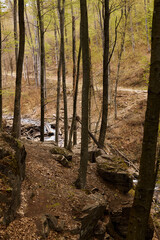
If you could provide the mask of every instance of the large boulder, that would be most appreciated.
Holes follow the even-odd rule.
[[[16,211],[20,204],[20,196],[21,184],[25,176],[25,162],[26,152],[24,146],[21,142],[21,141],[15,139],[9,135],[2,133],[4,134],[0,134],[0,218],[1,224],[8,225],[15,217]]]
[[[73,160],[72,159],[72,155],[73,155],[71,151],[70,151],[65,148],[60,147],[56,146],[55,146],[49,151],[53,154],[62,155],[69,161]]]
[[[96,158],[97,166],[97,170],[100,176],[106,181],[112,184],[117,188],[124,193],[126,193],[132,188],[133,184],[132,176],[130,175],[128,171],[128,167],[122,158],[115,156],[114,156],[103,155]]]
[[[94,235],[94,231],[97,225],[98,221],[99,220],[103,217],[106,210],[107,204],[107,203],[101,194],[91,194],[90,197],[95,199],[94,203],[88,203],[82,210],[82,212],[80,217],[78,220],[82,221],[81,222],[80,238],[78,239],[82,240],[86,240],[91,239]]]

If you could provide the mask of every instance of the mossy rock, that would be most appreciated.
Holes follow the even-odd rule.
[[[71,161],[72,159],[72,154],[73,156],[72,152],[71,152],[65,148],[60,148],[62,147],[55,146],[55,147],[50,150],[50,151],[52,154],[56,154],[64,156],[68,161]]]
[[[129,191],[133,186],[133,180],[128,171],[128,167],[122,158],[120,158],[115,156],[101,155],[103,156],[99,156],[96,160],[97,164],[97,170],[100,176],[106,181],[112,184],[121,191],[125,193]]]
[[[3,219],[3,224],[7,225],[14,219],[16,211],[20,203],[20,195],[21,183],[24,178],[25,174],[25,162],[26,152],[24,146],[21,142],[21,141],[15,139],[11,136],[5,133],[1,133],[0,136],[0,219]]]

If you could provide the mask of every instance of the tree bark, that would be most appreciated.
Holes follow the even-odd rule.
[[[90,72],[89,49],[89,43],[88,24],[88,20],[87,5],[86,0],[80,0],[81,19],[81,23],[80,27],[81,31],[80,37],[81,36],[82,55],[83,69],[83,76],[82,97],[82,120],[81,141],[81,158],[80,162],[79,175],[77,180],[75,184],[79,188],[84,188],[86,184],[87,167],[88,161],[88,102],[89,92]]]
[[[145,18],[145,23],[146,35],[147,43],[148,51],[150,51],[150,47],[149,38],[149,34],[148,25],[147,12],[147,5],[146,0],[144,0],[144,4]]]
[[[21,85],[23,66],[24,55],[25,45],[25,33],[24,14],[24,0],[19,0],[18,3],[19,22],[19,50],[17,62],[16,73],[16,86],[15,95],[14,110],[13,129],[13,136],[17,138],[19,138],[21,134],[21,122],[20,124],[21,116],[21,109],[20,105],[21,99]]]
[[[103,147],[104,145],[106,133],[107,128],[108,110],[108,72],[108,68],[109,62],[108,64],[109,56],[109,20],[110,16],[109,9],[109,0],[105,0],[105,9],[104,28],[104,36],[103,61],[103,93],[102,114],[102,118],[100,131],[99,140],[99,144]]]
[[[152,201],[155,184],[156,164],[156,157],[157,143],[158,131],[160,112],[160,53],[160,0],[155,0],[154,5],[152,31],[151,59],[150,72],[148,93],[147,108],[145,117],[144,132],[142,149],[142,153],[140,163],[139,180],[136,188],[134,200],[130,216],[128,233],[127,240],[144,240],[146,236],[146,232]]]
[[[78,56],[77,69],[77,75],[76,79],[75,88],[73,99],[73,114],[71,126],[69,138],[68,147],[67,145],[68,150],[71,150],[72,144],[72,136],[74,133],[75,128],[76,124],[75,125],[76,119],[77,105],[78,91],[79,75],[80,66],[81,52],[81,44],[80,44]]]
[[[119,78],[121,63],[122,56],[124,51],[125,41],[126,34],[127,28],[128,15],[130,11],[128,7],[127,9],[127,2],[125,2],[124,11],[124,27],[121,34],[122,34],[121,40],[120,51],[118,51],[118,61],[117,72],[116,77],[115,90],[114,101],[115,115],[115,119],[117,119],[117,94],[118,86]]]
[[[56,108],[56,125],[55,140],[58,145],[58,141],[59,127],[59,117],[60,101],[60,93],[61,77],[61,64],[62,66],[61,57],[61,51],[60,49],[60,54],[58,67],[57,74],[57,101],[56,105],[57,103]]]
[[[73,115],[75,110],[74,103],[75,90],[76,82],[76,35],[75,22],[75,18],[73,10],[72,0],[71,1],[71,5],[72,21],[72,52],[73,68]],[[76,145],[77,143],[77,128],[76,124],[77,125],[75,120],[74,119],[73,140],[73,145]]]
[[[14,0],[13,11],[13,15],[14,29],[14,34],[15,48],[15,57],[16,63],[17,65],[18,55],[18,40],[17,25],[17,0]]]
[[[40,0],[37,0],[38,19],[39,21],[40,38],[40,50],[41,48],[40,55],[40,70],[41,86],[41,135],[40,140],[43,141],[44,141],[44,103],[45,99],[44,94],[44,71],[45,63],[44,65],[45,56],[44,39],[44,27],[43,18],[41,12]]]
[[[36,86],[38,86],[37,71],[37,66],[36,61],[35,50],[33,42],[33,40],[30,27],[29,23],[28,16],[26,8],[25,9],[25,14],[28,28],[29,36],[31,44],[30,43],[31,47],[32,55],[33,62],[33,66],[35,79]]]
[[[0,18],[0,130],[2,130],[2,42],[1,27],[1,16]],[[1,5],[0,7],[0,14],[1,12]]]
[[[67,147],[68,139],[68,118],[67,105],[67,101],[66,84],[66,71],[65,58],[65,54],[64,37],[64,8],[65,0],[63,0],[63,5],[61,9],[61,7],[60,0],[58,0],[58,7],[60,18],[60,22],[61,40],[61,52],[62,70],[62,78],[63,94],[64,112],[64,147]]]

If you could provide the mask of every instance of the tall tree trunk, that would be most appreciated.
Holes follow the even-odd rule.
[[[37,78],[36,76],[37,80],[37,85],[40,86],[40,48],[39,44],[40,46],[39,41],[39,31],[38,24],[37,20],[34,20],[34,32],[35,40],[34,38],[35,46],[35,66],[36,72]]]
[[[150,47],[149,38],[149,34],[148,25],[147,12],[147,5],[146,0],[144,0],[144,4],[145,16],[145,23],[146,35],[148,50],[149,51],[150,51]]]
[[[38,86],[37,72],[37,68],[36,70],[37,66],[36,63],[35,50],[33,42],[33,40],[31,32],[29,23],[28,16],[26,8],[25,9],[25,13],[28,29],[30,42],[32,54],[33,65],[35,80],[36,86]]]
[[[13,11],[13,15],[14,29],[14,34],[15,48],[15,58],[17,64],[18,56],[18,40],[17,25],[17,0],[14,0]]]
[[[60,101],[60,93],[61,77],[61,69],[62,65],[61,56],[61,51],[60,49],[60,54],[58,67],[57,74],[57,101],[56,105],[57,103],[56,108],[56,125],[55,140],[58,145],[59,126],[59,117]]]
[[[0,131],[2,128],[2,42],[1,27],[1,15],[0,17]],[[1,13],[1,5],[0,7],[0,15]]]
[[[125,42],[125,38],[126,34],[127,26],[128,15],[130,11],[127,7],[127,3],[125,0],[124,13],[124,27],[121,34],[122,34],[121,40],[121,44],[120,49],[118,52],[118,61],[117,72],[116,77],[115,90],[114,101],[115,115],[115,119],[117,119],[117,94],[118,86],[119,78],[121,63],[122,56],[124,51]]]
[[[44,65],[45,56],[44,39],[44,27],[43,18],[41,13],[41,9],[40,0],[37,0],[38,19],[39,21],[40,38],[40,50],[41,48],[40,56],[40,60],[41,62],[40,67],[41,71],[40,69],[41,86],[41,136],[40,140],[43,141],[44,141],[44,99],[45,101],[44,96],[44,69],[45,63]]]
[[[65,0],[63,0],[62,9],[61,7],[60,0],[58,0],[58,7],[60,18],[60,22],[61,40],[61,52],[62,70],[62,78],[63,94],[64,112],[64,147],[67,147],[68,139],[68,120],[67,105],[67,101],[66,84],[66,72],[65,59],[65,55],[64,38],[64,8]]]
[[[77,180],[75,184],[79,188],[84,188],[86,184],[87,167],[88,161],[88,102],[89,92],[90,72],[89,49],[89,43],[88,24],[88,20],[87,5],[86,0],[80,0],[81,18],[81,23],[80,27],[81,31],[80,37],[81,36],[82,55],[83,69],[83,76],[82,97],[82,120],[81,141],[81,158],[80,162],[79,175]]]
[[[103,61],[103,101],[102,118],[100,131],[99,140],[99,144],[103,147],[104,145],[106,133],[107,128],[108,110],[108,68],[109,62],[108,64],[109,56],[109,20],[110,16],[109,9],[109,0],[105,0],[105,8],[104,27],[104,36]]]
[[[54,17],[54,30],[55,44],[55,55],[56,65],[58,68],[58,48],[59,50],[58,44],[57,33],[57,29],[56,20]]]
[[[152,201],[155,184],[156,162],[157,139],[158,135],[158,131],[160,112],[160,49],[160,0],[155,0],[154,3],[153,19],[152,28],[152,34],[151,57],[150,72],[149,83],[147,104],[147,108],[145,117],[144,132],[142,149],[142,153],[140,163],[139,180],[136,188],[134,200],[130,216],[128,233],[127,240],[144,240],[146,236],[146,232]]]
[[[72,146],[72,136],[74,133],[75,124],[76,120],[77,104],[78,92],[79,76],[80,65],[81,53],[81,44],[80,44],[78,56],[77,69],[77,75],[76,79],[75,88],[73,99],[73,114],[71,126],[69,137],[68,147],[67,145],[68,150],[71,150]]]
[[[90,70],[90,76],[89,91],[88,106],[88,120],[89,118],[88,125],[89,130],[91,133],[91,126],[92,110],[92,104],[93,88],[93,81],[92,68],[91,53],[91,46],[89,41],[89,54]]]
[[[72,0],[71,1],[71,5],[72,21],[72,52],[73,68],[73,114],[75,110],[74,103],[75,90],[76,84],[76,35],[75,22],[75,18],[73,10]],[[73,145],[76,145],[77,143],[77,126],[76,121],[74,121],[74,125],[73,129],[74,127],[73,134]]]
[[[13,129],[13,136],[17,138],[19,138],[21,133],[21,122],[20,124],[21,118],[21,109],[20,105],[21,99],[21,85],[23,66],[24,55],[25,45],[25,33],[24,14],[24,0],[19,0],[18,3],[19,22],[19,50],[17,62],[16,75],[16,86],[15,95],[14,110]]]

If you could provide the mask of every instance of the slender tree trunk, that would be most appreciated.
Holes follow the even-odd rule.
[[[62,70],[62,78],[63,94],[64,112],[64,147],[67,147],[68,139],[68,120],[67,105],[67,101],[66,84],[66,71],[65,58],[65,54],[64,37],[64,8],[65,0],[63,0],[63,5],[61,9],[61,7],[60,0],[58,0],[58,7],[60,18],[60,22],[61,40],[61,52]]]
[[[90,70],[90,76],[89,91],[88,106],[88,120],[89,118],[88,126],[90,133],[91,131],[91,126],[92,110],[92,104],[93,88],[93,82],[92,69],[91,54],[91,46],[89,43],[89,54]]]
[[[103,6],[99,0],[98,5],[98,11],[99,21],[101,32],[102,46],[103,48],[104,46],[104,32],[103,25],[102,21],[103,23],[102,10]]]
[[[89,49],[89,43],[88,24],[88,20],[87,5],[86,0],[80,0],[81,18],[81,23],[80,27],[81,31],[81,40],[82,52],[83,72],[83,76],[82,97],[82,119],[81,140],[81,158],[80,162],[79,175],[77,180],[75,184],[79,188],[84,188],[86,184],[87,167],[88,161],[88,102],[89,92],[90,72]]]
[[[15,48],[15,58],[17,64],[18,56],[18,40],[17,25],[17,0],[14,0],[13,11],[13,15],[14,29],[14,34]]]
[[[81,46],[80,44],[78,56],[77,69],[77,75],[76,79],[75,88],[73,102],[73,114],[71,126],[69,138],[68,147],[67,145],[68,150],[71,150],[72,146],[72,136],[74,133],[75,124],[76,120],[77,104],[78,92],[79,76],[80,67],[81,51]]]
[[[125,1],[124,14],[124,27],[122,31],[121,43],[120,50],[119,52],[118,50],[118,60],[117,73],[116,77],[115,90],[114,100],[115,114],[115,119],[117,119],[117,93],[118,87],[119,77],[121,62],[122,57],[124,50],[125,43],[125,39],[127,27],[128,14],[129,14],[127,7],[127,3]]]
[[[0,131],[2,128],[2,43],[1,28],[1,15],[0,17]],[[0,15],[1,13],[1,5],[0,7]]]
[[[59,50],[58,43],[57,34],[57,30],[56,19],[54,19],[54,30],[55,44],[55,55],[56,65],[58,68],[58,48]]]
[[[21,118],[21,109],[20,105],[21,99],[21,85],[23,66],[24,55],[25,45],[25,33],[24,14],[24,0],[19,0],[18,3],[19,22],[19,50],[17,62],[16,75],[16,86],[15,95],[14,110],[13,129],[13,136],[17,138],[19,138],[21,134],[21,122],[20,124]]]
[[[145,16],[145,23],[146,33],[146,37],[147,41],[148,51],[150,51],[150,47],[149,38],[149,34],[148,25],[147,12],[147,5],[146,0],[144,0],[144,4]]]
[[[109,0],[105,0],[105,9],[104,26],[104,40],[103,64],[103,101],[102,118],[100,131],[99,140],[99,144],[103,147],[104,145],[106,133],[107,128],[108,112],[108,72],[109,48],[109,20],[110,16],[109,9]]]
[[[75,18],[73,10],[72,1],[73,0],[71,0],[71,4],[72,20],[72,52],[73,68],[73,115],[75,110],[74,103],[75,88],[76,86],[76,35],[75,22]],[[74,125],[73,129],[74,127],[73,134],[73,145],[76,145],[77,143],[77,123],[78,122],[74,121]]]
[[[151,57],[150,72],[149,83],[147,104],[147,108],[145,117],[144,132],[142,149],[142,153],[140,163],[139,180],[136,188],[134,200],[130,216],[128,233],[127,240],[146,240],[146,233],[148,222],[152,201],[155,184],[156,176],[155,178],[156,170],[156,157],[157,143],[158,131],[160,112],[160,64],[159,66],[160,59],[160,0],[155,0],[154,3],[153,19],[152,28],[152,36]]]
[[[36,86],[38,86],[37,71],[36,66],[37,68],[36,63],[35,50],[33,42],[33,40],[30,28],[28,17],[26,7],[25,9],[25,14],[28,28],[29,36],[31,44],[30,43],[31,47],[32,55],[33,65],[35,80]]]
[[[40,0],[37,0],[38,19],[39,21],[40,37],[40,48],[41,50],[40,55],[40,59],[41,63],[40,66],[41,72],[40,70],[41,80],[41,136],[40,140],[43,141],[44,141],[44,103],[45,99],[44,94],[44,66],[45,66],[44,62],[45,56],[44,39],[44,27],[43,18],[41,12]]]
[[[35,59],[37,74],[38,86],[40,86],[41,82],[40,84],[41,80],[40,67],[40,54],[41,56],[40,51],[40,42],[39,29],[38,22],[36,19],[34,22],[34,27],[35,25],[34,29],[35,43],[35,57],[36,61]]]
[[[58,64],[57,77],[57,99],[56,114],[56,131],[55,140],[58,145],[59,126],[59,117],[60,101],[60,93],[61,77],[61,69],[62,65],[61,56],[61,50],[60,50],[59,65]]]

